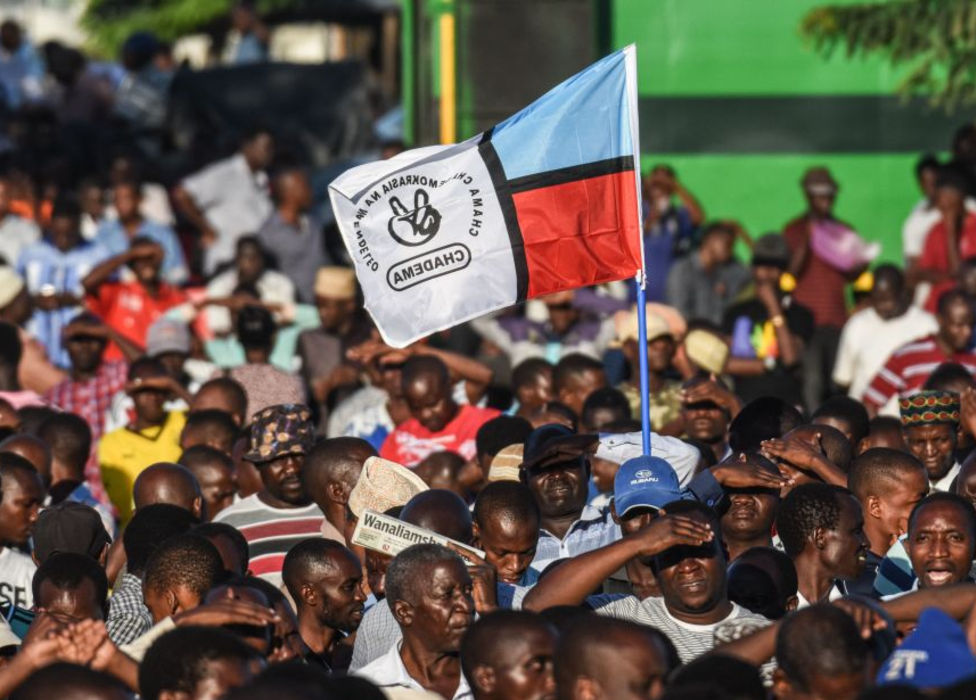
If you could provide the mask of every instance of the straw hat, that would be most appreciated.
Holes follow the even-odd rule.
[[[523,443],[517,443],[508,446],[499,451],[492,460],[489,470],[488,477],[488,482],[505,481],[519,481],[519,467],[523,459]]]
[[[360,518],[366,509],[381,513],[394,507],[404,505],[416,494],[428,490],[428,486],[412,471],[403,466],[379,457],[370,457],[364,464],[360,477],[349,498],[348,506],[355,516]]]

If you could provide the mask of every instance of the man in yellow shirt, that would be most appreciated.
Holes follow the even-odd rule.
[[[135,416],[128,425],[110,432],[101,439],[98,450],[102,479],[108,495],[120,514],[123,526],[127,524],[132,514],[132,491],[136,477],[148,466],[158,462],[177,462],[182,453],[179,443],[180,436],[186,421],[185,414],[180,411],[167,412],[163,406],[173,393],[188,399],[185,390],[167,374],[164,367],[155,359],[143,358],[130,365],[126,391],[133,399]]]

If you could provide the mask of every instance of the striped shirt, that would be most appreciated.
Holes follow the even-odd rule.
[[[536,553],[531,565],[539,574],[555,561],[573,557],[613,543],[621,538],[620,528],[613,520],[609,509],[600,510],[586,505],[578,519],[570,527],[562,539],[542,528],[540,532]]]
[[[749,611],[733,603],[731,613],[722,620],[712,624],[693,624],[678,620],[669,613],[662,598],[652,597],[641,600],[634,596],[626,596],[609,602],[595,609],[601,615],[627,620],[656,628],[667,636],[674,644],[682,662],[687,663],[711,651],[716,646],[716,632],[724,625],[734,620],[742,622],[754,620],[758,627],[768,622],[765,618]]]
[[[306,539],[320,538],[324,517],[322,511],[314,503],[305,507],[284,509],[271,507],[259,499],[257,493],[234,504],[217,515],[214,521],[227,523],[240,531],[248,542],[250,555],[250,569],[253,574],[266,580],[278,587],[282,585],[281,573],[284,557],[293,546]]]
[[[893,396],[905,397],[921,389],[924,383],[937,366],[946,362],[955,362],[966,368],[971,374],[976,375],[976,355],[968,352],[959,352],[949,355],[944,354],[939,347],[934,334],[916,341],[906,344],[894,352],[871,382],[862,399],[865,404],[877,410],[884,407]]]

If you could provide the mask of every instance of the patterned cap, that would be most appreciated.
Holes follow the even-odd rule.
[[[309,408],[301,404],[282,404],[268,407],[255,414],[250,429],[250,440],[248,453],[242,459],[255,463],[264,463],[289,454],[305,454],[311,447],[314,441],[314,429]]]
[[[360,517],[367,510],[383,513],[393,507],[405,505],[413,496],[429,489],[427,485],[411,470],[394,462],[377,457],[370,457],[365,462],[359,478],[349,497],[348,506],[356,517]]]
[[[899,406],[902,423],[904,427],[932,424],[941,424],[958,425],[960,418],[960,398],[957,393],[946,391],[923,391],[899,400]]]

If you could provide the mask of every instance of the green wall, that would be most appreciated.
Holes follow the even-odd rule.
[[[850,146],[841,152],[822,146],[848,124],[830,123],[831,104],[868,96],[867,104],[883,101],[888,110],[870,111],[860,125],[867,133],[886,132],[886,124],[873,120],[898,119],[900,106],[892,102],[897,76],[880,61],[837,57],[825,62],[799,36],[799,22],[807,10],[821,3],[810,0],[613,0],[611,17],[614,48],[637,43],[640,96],[653,99],[658,110],[668,109],[668,98],[681,98],[686,109],[689,97],[726,98],[736,106],[759,104],[757,98],[776,98],[786,120],[809,101],[811,109],[825,110],[817,146],[803,147],[803,132],[785,148],[760,146],[749,152],[735,152],[735,132],[731,133],[726,152],[695,152],[690,148],[672,149],[653,136],[654,122],[642,117],[643,167],[659,161],[673,165],[686,186],[700,198],[710,218],[738,218],[752,235],[778,229],[804,207],[798,182],[804,169],[812,165],[828,165],[841,185],[837,213],[869,239],[883,242],[883,259],[900,260],[900,225],[918,197],[911,168],[919,152],[933,143],[932,129],[910,126],[917,131],[917,141],[903,129],[898,138],[879,137],[878,143]],[[948,145],[951,131],[935,136],[935,142]],[[710,115],[721,126],[721,115]]]

